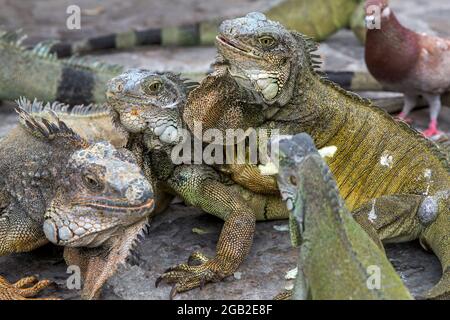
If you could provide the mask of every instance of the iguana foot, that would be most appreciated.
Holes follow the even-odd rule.
[[[293,295],[293,290],[286,290],[276,295],[273,299],[274,300],[291,300]]]
[[[168,269],[156,280],[155,285],[156,287],[164,280],[173,285],[170,295],[170,299],[172,299],[179,293],[191,290],[197,287],[202,289],[205,284],[209,282],[217,282],[226,277],[224,272],[225,266],[220,262],[218,258],[210,259],[201,253],[199,252],[194,252],[189,258],[187,263],[177,265]],[[200,263],[197,265],[192,265],[193,262]]]
[[[13,284],[9,283],[6,279],[0,276],[0,300],[26,300],[35,296],[39,294],[43,290],[53,284],[53,282],[46,280],[38,281],[38,279],[34,276],[22,278],[22,279]],[[59,300],[58,298],[52,297],[46,298],[36,298],[42,300]]]
[[[444,274],[441,279],[438,283],[436,283],[438,284],[428,291],[424,297],[424,298],[428,299],[437,300],[450,300],[450,269],[448,272],[444,273]]]

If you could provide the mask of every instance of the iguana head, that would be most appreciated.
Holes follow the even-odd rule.
[[[186,102],[188,91],[191,83],[187,83],[177,75],[169,72],[162,73],[141,69],[132,69],[112,79],[109,83],[107,91],[107,99],[109,104],[113,110],[113,116],[120,125],[127,131],[133,133],[141,133],[148,129],[152,130],[163,142],[173,142],[176,138],[181,121],[179,108],[183,107]]]
[[[276,102],[283,105],[291,98],[297,73],[306,58],[301,46],[303,42],[299,34],[287,30],[280,23],[267,19],[263,13],[250,13],[243,17],[225,21],[221,24],[216,40],[219,54],[227,65],[230,73],[240,85],[259,94],[266,103],[272,104]]]
[[[300,168],[309,156],[320,156],[311,137],[305,133],[301,133],[293,136],[283,136],[272,138],[279,141],[272,140],[270,146],[272,154],[277,158],[278,168],[278,173],[277,177],[278,185],[282,198],[286,203],[289,210],[293,210],[298,199],[297,198],[301,185],[299,184],[300,178],[298,174]]]
[[[59,188],[45,215],[44,231],[48,239],[53,243],[66,246],[87,247],[95,247],[100,245],[111,237],[119,233],[126,227],[144,218],[153,210],[154,206],[152,187],[147,181],[132,155],[128,151],[123,149],[119,151],[108,142],[99,142],[82,149],[77,150],[69,157],[65,172],[58,182]]]
[[[51,110],[49,119],[30,115],[22,107],[29,103],[22,99],[17,110],[22,129],[21,133],[24,147],[29,152],[24,152],[24,159],[18,165],[29,174],[21,175],[28,186],[30,194],[41,193],[40,198],[45,199],[44,232],[49,241],[55,244],[69,246],[98,246],[128,226],[146,218],[154,209],[154,200],[152,188],[130,152],[124,149],[117,150],[110,142],[91,143],[82,138],[62,121]]]

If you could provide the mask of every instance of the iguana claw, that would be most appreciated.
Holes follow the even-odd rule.
[[[39,294],[43,290],[54,283],[48,280],[43,280],[39,281],[36,277],[32,276],[23,278],[13,284],[9,283],[6,279],[0,276],[0,300],[27,300]],[[46,298],[36,298],[42,300],[59,300],[58,298],[52,297]]]
[[[155,284],[156,288],[163,280],[170,284],[174,284],[171,291],[170,296],[171,300],[177,293],[185,292],[198,287],[201,289],[209,282],[217,282],[224,278],[221,272],[220,263],[215,259],[210,259],[198,252],[194,252],[189,258],[188,263],[184,263],[168,269],[156,280]],[[192,265],[189,263],[196,261],[202,263],[198,265]]]
[[[274,300],[291,300],[293,295],[293,290],[284,290],[284,291],[276,295],[273,299]]]

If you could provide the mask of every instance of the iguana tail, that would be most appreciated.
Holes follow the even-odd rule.
[[[19,31],[13,32],[0,31],[0,100],[15,100],[24,95],[32,99],[36,98],[41,101],[59,101],[73,105],[96,103],[103,103],[106,99],[105,94],[107,82],[122,72],[123,66],[109,65],[99,62],[89,62],[85,59],[73,58],[66,60],[58,60],[56,56],[50,52],[52,42],[40,43],[31,50],[27,50],[21,43],[26,36]]]
[[[100,36],[71,43],[66,42],[54,44],[50,51],[60,57],[66,57],[76,54],[86,54],[94,51],[110,49],[126,49],[146,45],[179,46],[214,45],[218,27],[223,18],[219,18],[185,25],[135,30]],[[348,26],[352,15],[357,5],[362,0],[281,0],[263,11],[272,19],[279,21],[288,27],[310,36],[319,41],[323,40],[341,28]]]
[[[100,36],[78,41],[72,43],[66,42],[56,43],[52,45],[50,52],[55,53],[59,58],[66,57],[76,54],[86,54],[94,51],[112,49],[128,49],[139,46],[150,45],[173,46],[182,46],[209,45],[214,44],[217,29],[221,21],[209,21],[170,27],[135,30]]]

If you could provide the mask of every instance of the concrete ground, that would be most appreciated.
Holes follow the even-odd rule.
[[[29,36],[28,42],[33,43],[50,37],[71,40],[118,31],[127,30],[131,27],[139,28],[197,21],[207,18],[240,15],[250,11],[260,10],[269,4],[270,0],[211,0],[207,1],[191,0],[146,1],[142,0],[110,0],[107,7],[103,1],[77,0],[0,0],[0,25],[12,30],[22,27]],[[209,255],[213,255],[222,222],[199,211],[180,204],[173,204],[166,215],[157,218],[152,222],[150,234],[140,245],[141,260],[136,264],[124,268],[106,284],[103,299],[167,299],[171,288],[163,284],[156,290],[154,283],[158,275],[170,266],[185,261],[192,251],[199,250]],[[209,284],[201,291],[197,289],[177,297],[189,299],[270,299],[292,283],[284,278],[286,273],[296,266],[297,251],[291,247],[285,221],[258,223],[254,245],[248,258],[235,275],[220,283]],[[188,48],[143,48],[130,52],[109,52],[96,55],[98,59],[133,67],[184,72],[206,72],[216,53],[213,47]],[[12,281],[26,275],[35,275],[53,280],[58,284],[58,289],[46,291],[67,299],[79,299],[79,291],[66,289],[65,283],[68,276],[60,248],[47,246],[34,252],[0,257],[0,274]],[[424,251],[417,242],[407,244],[387,245],[387,253],[392,263],[413,294],[418,297],[438,281],[440,274],[440,264],[433,255]],[[417,30],[450,37],[450,2],[446,0],[419,0],[409,1],[391,0],[392,6],[398,14],[401,21]],[[345,70],[358,71],[365,70],[363,58],[364,49],[349,30],[342,30],[320,45],[320,50],[326,70]],[[79,4],[84,12],[81,31],[70,31],[65,28],[65,10],[68,4]],[[0,108],[0,137],[6,134],[18,121],[11,103],[4,103]],[[427,109],[414,111],[412,116],[418,129],[427,125]],[[450,133],[450,108],[444,108],[441,117],[441,129]],[[376,97],[396,97],[393,95],[364,93]]]

